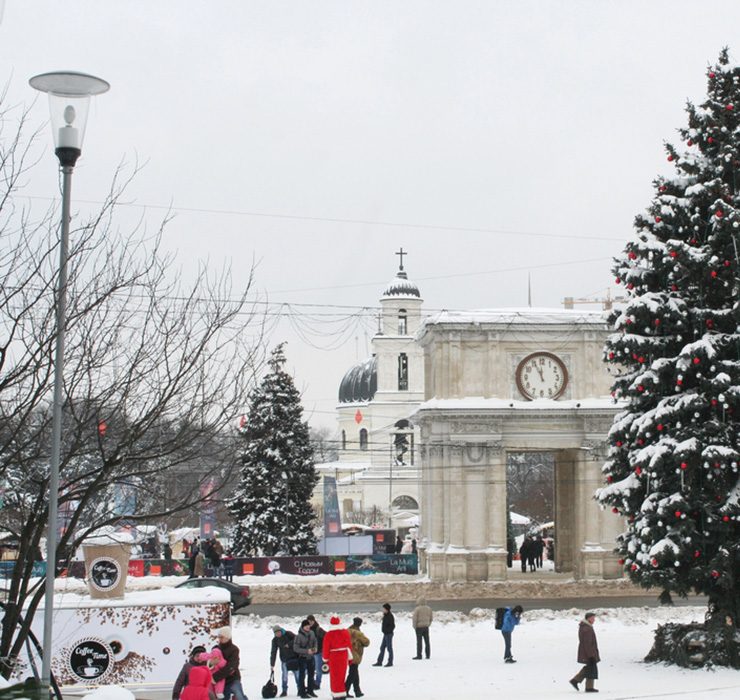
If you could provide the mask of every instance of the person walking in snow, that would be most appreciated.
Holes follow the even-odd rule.
[[[501,632],[505,642],[504,661],[507,663],[516,663],[512,656],[511,645],[512,634],[514,629],[519,623],[523,610],[522,606],[518,605],[513,608],[506,608],[501,628]]]
[[[323,656],[323,639],[326,633],[326,632],[317,622],[314,615],[310,614],[305,618],[311,622],[311,628],[315,635],[317,640],[317,651],[314,656],[315,668],[315,676],[314,687],[316,690],[320,689],[323,672],[322,668],[324,663]]]
[[[529,537],[525,537],[519,549],[520,560],[521,564],[521,569],[523,573],[527,572],[527,564],[529,556],[531,545],[531,541]]]
[[[180,696],[180,700],[213,700],[215,697],[212,691],[212,677],[211,672],[207,666],[199,666],[195,665],[189,670],[188,682]]]
[[[417,605],[412,614],[412,624],[416,634],[417,648],[416,656],[411,658],[419,661],[422,657],[422,640],[424,641],[426,658],[430,659],[430,647],[429,628],[433,619],[433,614],[432,610],[426,603],[425,599],[419,598],[417,601]]]
[[[363,697],[360,687],[359,666],[362,660],[364,650],[370,643],[368,639],[360,629],[363,621],[358,617],[354,617],[352,626],[348,627],[351,639],[352,659],[349,666],[347,677],[345,682],[347,698],[352,697],[350,690],[354,690],[354,697],[358,698]]]
[[[383,636],[379,653],[376,663],[372,666],[382,666],[386,649],[388,653],[388,661],[385,666],[392,667],[394,655],[393,650],[393,638],[395,626],[395,620],[391,610],[391,605],[387,603],[383,605],[383,616],[381,624],[381,630]]]
[[[594,686],[594,682],[598,677],[598,669],[597,665],[600,659],[597,641],[593,625],[597,616],[592,612],[587,612],[584,618],[580,623],[578,633],[579,640],[577,656],[578,663],[585,664],[581,669],[569,682],[575,689],[579,690],[578,686],[581,681],[586,680],[585,692],[599,692]]]
[[[213,673],[213,682],[223,679],[225,681],[224,696],[230,700],[247,700],[241,684],[239,649],[232,641],[232,632],[230,627],[226,626],[217,630],[218,647],[222,655],[226,662],[224,666]]]
[[[281,677],[282,691],[280,697],[287,697],[289,671],[293,673],[297,688],[300,693],[299,675],[298,671],[299,665],[298,658],[293,647],[295,638],[295,634],[282,628],[279,624],[272,627],[274,636],[271,643],[270,664],[271,669],[274,669],[278,654],[281,662]]]
[[[311,622],[307,619],[303,620],[295,637],[293,647],[294,651],[298,657],[299,681],[299,698],[318,697],[314,692],[314,662],[313,658],[317,650],[318,643],[315,635],[311,628]]]
[[[331,696],[335,699],[346,698],[346,683],[347,669],[349,662],[352,658],[352,644],[350,630],[341,627],[341,619],[335,615],[330,618],[330,629],[326,632],[323,642],[323,654],[328,663],[329,669]]]

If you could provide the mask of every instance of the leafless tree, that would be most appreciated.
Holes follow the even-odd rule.
[[[173,259],[161,249],[161,228],[152,236],[141,225],[122,233],[115,224],[121,197],[131,177],[118,170],[107,198],[93,217],[71,221],[62,444],[58,501],[64,519],[58,552],[73,552],[87,533],[121,520],[154,522],[176,513],[196,513],[199,501],[217,496],[241,448],[233,426],[246,405],[246,396],[265,353],[262,344],[263,317],[248,299],[252,276],[244,289],[234,294],[228,268],[213,274],[204,264],[191,284],[181,283]],[[13,534],[18,544],[17,559],[7,584],[0,651],[5,677],[21,650],[43,592],[43,580],[33,576],[34,562],[43,544],[48,518],[49,466],[59,215],[53,207],[38,216],[22,206],[19,191],[32,172],[35,133],[28,126],[27,112],[19,114],[9,135],[13,114],[0,113],[0,472],[4,493],[0,528]],[[135,494],[135,508],[122,507],[120,493]],[[190,475],[173,485],[173,475],[179,470]]]

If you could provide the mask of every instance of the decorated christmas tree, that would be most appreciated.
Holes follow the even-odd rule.
[[[680,129],[681,146],[665,145],[676,174],[655,180],[655,192],[647,214],[636,217],[636,234],[614,266],[617,282],[627,287],[627,303],[611,316],[614,332],[606,342],[605,359],[614,375],[613,396],[624,405],[610,429],[608,459],[603,470],[607,483],[597,494],[598,500],[626,519],[626,531],[618,538],[619,559],[632,581],[642,586],[684,596],[692,592],[709,596],[706,624],[698,626],[667,625],[657,633],[652,657],[686,663],[738,664],[737,628],[740,611],[740,487],[738,480],[740,409],[740,286],[738,281],[740,229],[740,67],[731,65],[724,49],[716,66],[708,70],[708,97],[701,106],[687,105],[688,127]]]
[[[310,501],[317,479],[308,425],[303,420],[299,394],[290,375],[283,370],[285,359],[282,343],[273,351],[269,361],[269,371],[250,396],[249,409],[241,427],[246,445],[239,483],[228,505],[235,522],[233,551],[237,554],[296,555],[315,553],[315,537],[313,531],[315,516]]]

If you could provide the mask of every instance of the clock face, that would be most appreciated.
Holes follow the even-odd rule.
[[[567,369],[563,363],[556,355],[546,352],[536,352],[526,357],[519,364],[516,370],[516,383],[521,394],[529,400],[538,399],[556,399],[564,392],[568,379]]]

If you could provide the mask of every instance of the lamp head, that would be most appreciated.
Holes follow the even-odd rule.
[[[90,100],[91,96],[104,93],[110,88],[109,83],[97,77],[77,72],[53,72],[35,76],[28,81],[32,87],[49,95],[50,114],[56,153],[62,165],[74,165],[81,152]]]

